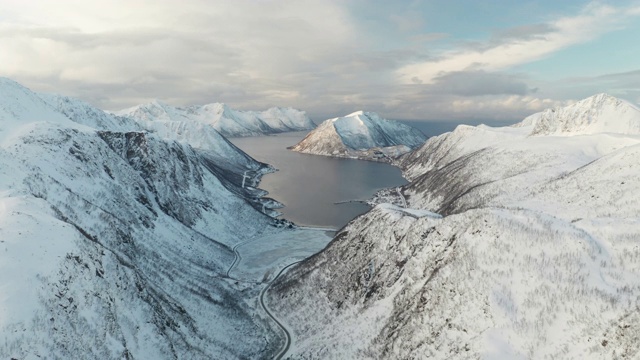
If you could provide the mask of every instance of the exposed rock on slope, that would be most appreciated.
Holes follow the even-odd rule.
[[[195,358],[253,358],[270,357],[280,339],[242,297],[234,281],[224,276],[234,257],[232,246],[260,232],[273,221],[255,209],[232,189],[242,174],[216,171],[208,154],[183,143],[165,140],[157,136],[127,128],[127,120],[113,117],[72,99],[46,96],[46,100],[9,79],[0,79],[0,283],[3,289],[0,304],[0,358],[8,358]]]
[[[406,174],[413,180],[404,190],[410,207],[441,212],[446,216],[440,219],[425,213],[381,205],[346,226],[326,250],[293,269],[275,285],[268,301],[296,336],[296,347],[288,354],[295,358],[454,358],[458,359],[529,358],[634,358],[640,355],[637,345],[640,329],[634,322],[640,303],[640,180],[634,174],[639,173],[640,137],[616,122],[609,122],[611,127],[627,133],[598,133],[575,136],[532,135],[534,124],[503,128],[460,126],[453,132],[428,140],[422,148],[402,159]],[[639,119],[610,114],[627,125]]]
[[[158,126],[182,127],[186,131],[187,129],[193,132],[192,136],[196,136],[199,130],[210,127],[227,137],[234,137],[253,136],[293,131],[300,131],[313,129],[315,125],[306,115],[303,111],[290,108],[272,108],[262,112],[233,110],[224,104],[216,103],[200,106],[192,106],[185,108],[174,107],[157,101],[146,104],[140,105],[118,112],[119,115],[130,117],[137,120],[146,128],[150,130],[158,130]]]
[[[426,138],[420,131],[409,126],[393,121],[383,119],[374,113],[359,111],[343,117],[326,120],[291,149],[299,152],[319,155],[389,161],[391,159],[406,153],[423,144]]]

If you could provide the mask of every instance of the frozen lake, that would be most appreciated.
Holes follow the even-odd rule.
[[[352,219],[368,210],[368,205],[355,202],[336,204],[344,201],[368,199],[379,189],[407,184],[400,170],[387,164],[347,159],[342,159],[296,153],[286,149],[301,140],[308,132],[293,132],[273,136],[238,138],[229,139],[237,146],[257,160],[270,164],[277,168],[278,172],[264,176],[259,187],[268,191],[269,196],[283,203],[286,207],[280,210],[284,217],[300,225],[340,228]]]

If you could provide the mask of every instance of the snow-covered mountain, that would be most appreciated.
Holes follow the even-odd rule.
[[[113,131],[141,131],[144,129],[132,119],[108,113],[96,108],[89,104],[80,100],[57,94],[38,94],[38,96],[56,110],[75,122],[81,124],[97,129]]]
[[[241,187],[244,177],[246,185],[256,186],[261,176],[274,170],[270,165],[261,163],[252,158],[234,145],[209,125],[201,122],[187,120],[183,121],[145,121],[130,117],[112,114],[96,108],[85,102],[80,100],[56,94],[36,94],[43,100],[56,110],[75,122],[99,130],[117,132],[149,132],[158,137],[167,141],[176,141],[189,146],[196,150],[205,162],[207,167],[219,178],[228,189],[242,196],[253,199],[256,206],[262,209],[262,204],[272,200],[259,198],[263,193],[259,191],[243,189]]]
[[[374,113],[358,111],[343,117],[326,120],[291,149],[299,152],[319,155],[388,161],[392,158],[398,157],[423,144],[426,139],[425,135],[418,130],[398,122],[383,119]]]
[[[599,94],[565,107],[548,109],[540,113],[535,114],[525,119],[522,124],[533,124],[534,128],[532,134],[537,135],[563,134],[568,135],[604,133],[640,134],[640,108],[628,102],[606,94]]]
[[[178,358],[267,358],[279,349],[280,336],[246,296],[247,285],[227,277],[226,272],[234,261],[233,246],[270,228],[274,220],[260,212],[254,199],[260,191],[241,187],[244,172],[254,180],[267,168],[224,142],[197,148],[185,141],[167,140],[163,135],[145,132],[128,119],[107,114],[77,100],[59,96],[39,95],[8,79],[0,78],[0,344],[0,358],[32,359],[41,358],[151,359]],[[221,165],[216,161],[224,157],[227,163]],[[218,135],[209,139],[219,141]]]
[[[255,136],[292,131],[300,131],[313,129],[315,125],[303,111],[290,108],[271,108],[263,112],[233,110],[225,104],[219,103],[214,103],[201,106],[192,106],[184,108],[174,107],[156,100],[149,103],[140,105],[117,112],[118,115],[130,117],[139,121],[141,125],[150,130],[158,130],[161,126],[177,127],[196,133],[207,127],[211,127],[223,135],[229,137]]]
[[[403,158],[400,164],[411,183],[402,189],[410,209],[381,204],[343,228],[326,250],[297,266],[277,282],[266,299],[296,339],[288,355],[293,358],[360,359],[453,358],[457,359],[550,358],[598,359],[609,358],[636,358],[640,356],[640,223],[640,137],[634,127],[640,120],[634,106],[601,94],[568,107],[545,112],[514,127],[501,128],[460,126],[453,132],[429,139],[421,148]]]

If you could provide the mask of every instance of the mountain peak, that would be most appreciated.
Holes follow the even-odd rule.
[[[0,120],[2,124],[0,128],[0,140],[10,137],[20,129],[26,126],[30,123],[45,122],[64,124],[69,126],[73,126],[71,120],[48,104],[40,95],[33,92],[29,89],[10,79],[0,77]]]
[[[328,156],[356,158],[371,160],[388,161],[392,157],[396,157],[422,144],[427,139],[420,131],[398,122],[382,119],[376,114],[362,111],[358,111],[345,116],[326,120],[310,133],[300,142],[291,149],[300,152]]]
[[[143,106],[155,108],[159,108],[165,110],[166,110],[166,108],[170,106],[170,105],[159,99],[156,98],[145,104]]]
[[[17,96],[17,94],[22,94],[22,96],[27,96],[32,97],[30,96],[38,97],[38,95],[33,92],[29,89],[21,84],[9,78],[4,77],[0,77],[0,94],[4,97],[11,94]]]
[[[195,109],[199,108],[204,111],[207,112],[212,112],[217,115],[224,116],[228,116],[233,110],[226,103],[222,103],[217,102],[213,103],[206,104],[202,106],[194,106],[191,108]]]
[[[577,102],[571,105],[549,109],[526,118],[522,123],[535,125],[531,135],[568,135],[606,133],[640,134],[640,109],[634,105],[626,101],[604,93],[600,93]]]
[[[361,110],[354,112],[344,117],[352,117],[361,115],[365,115],[365,111]]]
[[[25,88],[23,86],[17,82],[9,78],[0,76],[0,85],[5,86],[12,86]]]
[[[607,104],[617,105],[621,105],[634,106],[624,100],[623,100],[613,96],[606,93],[600,93],[595,95],[594,95],[579,101],[574,104],[575,106],[580,107],[593,107],[595,108],[604,106]]]

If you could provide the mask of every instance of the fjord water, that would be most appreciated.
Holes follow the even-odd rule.
[[[237,146],[257,160],[273,165],[280,171],[264,176],[259,187],[269,192],[268,196],[281,202],[286,206],[281,210],[283,217],[299,225],[340,228],[353,218],[367,211],[369,207],[365,204],[358,202],[348,202],[354,200],[366,200],[382,188],[398,186],[406,184],[406,180],[402,177],[399,169],[387,164],[357,160],[335,158],[297,153],[286,149],[300,141],[308,132],[294,132],[272,136],[237,138],[229,139]]]

